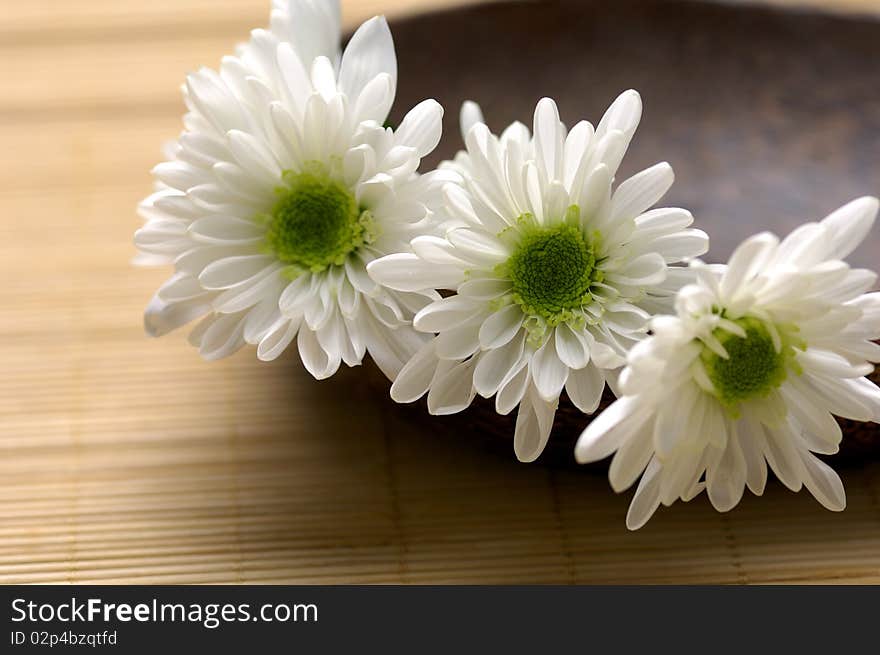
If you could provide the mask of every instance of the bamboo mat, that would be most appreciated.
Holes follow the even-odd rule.
[[[142,336],[141,309],[168,271],[130,267],[136,203],[150,188],[149,170],[158,160],[159,145],[179,131],[181,109],[178,88],[186,70],[212,63],[265,17],[266,0],[76,0],[2,0],[0,93],[0,268],[4,285],[0,315],[0,457],[0,583],[100,583],[458,583],[880,582],[880,463],[843,471],[850,505],[842,515],[826,512],[805,493],[792,495],[774,481],[763,499],[748,496],[733,513],[717,515],[704,498],[661,511],[645,529],[633,535],[623,528],[628,495],[614,496],[601,473],[514,462],[510,444],[456,430],[448,421],[422,422],[384,399],[357,368],[320,383],[310,379],[293,357],[262,365],[249,350],[221,363],[204,363],[179,333],[154,342]],[[360,0],[345,3],[350,22],[390,4]],[[437,2],[406,3],[408,9]]]

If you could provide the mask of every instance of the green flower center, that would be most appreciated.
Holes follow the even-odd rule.
[[[793,349],[784,339],[781,351],[777,352],[770,332],[764,323],[752,317],[746,317],[733,321],[745,331],[744,338],[720,328],[713,331],[713,336],[723,345],[729,356],[726,360],[704,346],[701,355],[703,365],[721,403],[732,409],[742,402],[754,398],[765,397],[785,381],[789,362],[793,357]]]
[[[512,298],[527,315],[540,317],[552,326],[571,318],[572,312],[592,302],[591,285],[602,277],[596,266],[596,258],[592,245],[577,226],[566,223],[549,227],[528,226],[522,231],[520,240],[513,254],[503,266],[504,272],[512,284]]]
[[[284,185],[276,189],[277,199],[270,211],[257,217],[258,221],[266,224],[265,245],[267,250],[288,265],[287,272],[293,277],[307,271],[320,272],[332,265],[342,265],[349,254],[374,239],[374,226],[370,212],[359,207],[353,194],[341,184],[316,167],[316,170],[303,172],[285,171],[282,177]]]

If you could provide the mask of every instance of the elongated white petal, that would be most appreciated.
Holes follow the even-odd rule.
[[[153,337],[162,336],[202,316],[212,308],[208,299],[197,298],[190,301],[176,302],[167,302],[160,299],[157,294],[149,303],[144,314],[144,329],[147,335]]]
[[[630,505],[626,518],[626,525],[629,530],[638,530],[647,522],[656,511],[660,504],[661,465],[657,459],[652,459],[644,472]]]
[[[384,73],[389,76],[392,86],[392,97],[396,88],[397,64],[391,32],[384,17],[378,16],[367,21],[356,31],[343,54],[339,76],[339,88],[353,99],[357,99],[368,83],[378,75]]]
[[[257,353],[258,358],[262,361],[271,361],[277,358],[289,345],[296,336],[301,322],[293,320],[279,321],[276,328],[268,333],[260,342],[258,346]]]
[[[576,407],[586,414],[591,414],[595,412],[601,400],[605,385],[605,377],[601,370],[594,366],[589,365],[579,369],[570,371],[565,387],[566,392],[569,398]]]
[[[252,280],[273,265],[274,261],[272,257],[265,255],[246,255],[220,259],[207,266],[199,276],[200,283],[207,289],[225,289]]]
[[[479,306],[468,299],[457,296],[452,296],[434,302],[424,308],[415,316],[413,323],[416,328],[425,332],[436,332],[459,327],[474,320],[479,317]]]
[[[575,457],[579,463],[586,463],[603,459],[612,453],[645,423],[646,412],[638,413],[639,401],[635,396],[626,396],[616,401],[590,423],[578,439],[575,449]]]
[[[433,99],[428,99],[417,105],[407,113],[395,132],[397,142],[415,148],[419,157],[423,157],[432,152],[439,142],[441,135],[443,111],[442,106]]]
[[[532,392],[527,393],[521,402],[517,417],[514,439],[514,450],[519,462],[531,462],[538,458],[545,447],[552,429],[557,403],[545,401]]]
[[[706,489],[711,502],[714,508],[721,512],[729,511],[739,502],[743,493],[747,475],[746,464],[741,448],[737,439],[729,438],[724,449],[712,449],[716,455],[709,458],[706,474]]]
[[[462,140],[466,139],[468,134],[473,126],[478,123],[485,123],[480,106],[475,102],[467,100],[461,105],[459,120]]]
[[[742,283],[750,278],[766,264],[779,242],[778,238],[772,234],[764,232],[748,239],[736,249],[731,257],[720,284],[721,293],[723,298],[732,298]]]
[[[864,239],[874,223],[880,204],[876,197],[863,197],[852,201],[823,219],[822,224],[826,229],[829,238],[827,258],[842,259],[849,255]]]
[[[562,144],[558,110],[554,101],[549,98],[543,98],[537,104],[534,117],[535,148],[537,160],[545,180],[550,181],[560,180],[562,176],[561,166],[562,162]]]
[[[588,365],[590,357],[590,350],[589,343],[584,335],[571,328],[566,324],[560,324],[555,330],[554,338],[557,354],[561,362],[572,369],[581,369]]]
[[[519,332],[523,319],[522,311],[518,305],[508,305],[490,315],[482,324],[479,331],[479,339],[481,347],[485,349],[492,349],[501,347],[508,343]]]
[[[621,183],[612,196],[612,213],[615,220],[634,218],[655,204],[669,189],[674,181],[674,174],[670,165],[666,162],[661,162]]]
[[[804,483],[812,495],[826,508],[832,511],[843,511],[846,506],[846,499],[843,485],[837,473],[826,464],[808,452],[802,451],[801,456],[805,469]]]
[[[567,366],[561,362],[557,354],[554,339],[548,339],[544,345],[536,352],[530,363],[532,377],[538,396],[548,403],[557,401],[568,377],[569,371]]]
[[[474,371],[473,383],[476,390],[481,396],[488,398],[497,392],[505,380],[510,379],[523,354],[525,339],[524,334],[503,346],[493,349],[481,354]]]
[[[378,283],[399,291],[421,291],[427,289],[456,287],[463,277],[463,272],[460,268],[450,265],[434,264],[423,260],[416,255],[405,253],[395,253],[370,262],[367,267],[367,273]]]
[[[438,379],[433,379],[428,396],[428,407],[431,414],[438,415],[445,415],[459,412],[468,407],[475,395],[472,383],[472,379],[475,363],[472,359],[456,365]]]
[[[437,367],[438,361],[436,354],[434,340],[425,343],[403,367],[392,385],[390,392],[392,399],[399,403],[411,403],[426,394]]]

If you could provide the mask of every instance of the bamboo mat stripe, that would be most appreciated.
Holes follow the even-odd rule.
[[[272,364],[260,364],[251,350],[219,363],[202,362],[180,334],[151,342],[142,333],[140,312],[168,271],[130,267],[136,203],[150,188],[149,169],[158,161],[160,144],[180,130],[179,86],[186,71],[215,62],[254,26],[264,23],[267,0],[100,0],[6,2],[0,27],[0,143],[0,273],[4,282],[0,322],[0,469],[0,583],[489,583],[880,582],[880,464],[843,471],[850,505],[843,514],[827,513],[805,493],[794,495],[772,482],[764,498],[747,497],[733,513],[718,515],[703,498],[665,510],[636,535],[623,528],[629,494],[613,495],[601,473],[516,464],[508,444],[456,429],[445,421],[421,422],[413,411],[394,407],[357,368],[320,383],[310,379],[292,355]],[[348,24],[394,3],[358,0],[345,3]],[[438,2],[404,4],[411,11]]]

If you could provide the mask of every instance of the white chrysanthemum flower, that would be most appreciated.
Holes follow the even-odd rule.
[[[845,493],[838,475],[812,453],[835,454],[843,434],[833,415],[860,421],[880,422],[880,389],[864,377],[880,359],[880,312],[880,293],[866,293],[876,281],[875,272],[851,268],[842,260],[864,239],[879,208],[876,198],[861,198],[839,209],[821,222],[803,225],[781,242],[771,233],[757,234],[738,247],[727,266],[694,265],[699,281],[680,290],[676,300],[677,316],[659,316],[650,323],[654,334],[633,348],[620,379],[621,397],[586,428],[574,451],[579,462],[595,461],[616,452],[608,474],[616,492],[631,486],[644,470],[626,520],[630,530],[641,527],[660,505],[693,498],[705,488],[715,509],[724,512],[738,504],[746,486],[758,496],[764,492],[768,463],[782,483],[795,492],[804,486],[828,509],[839,511],[845,507]]]
[[[146,311],[145,322],[149,334],[161,335],[204,315],[189,338],[206,359],[231,355],[245,343],[256,344],[259,359],[273,360],[296,338],[302,362],[317,379],[331,376],[342,362],[356,366],[367,351],[390,378],[426,339],[410,327],[413,314],[438,296],[430,292],[401,292],[378,286],[366,273],[366,263],[384,254],[404,250],[413,236],[429,231],[434,221],[424,205],[447,173],[416,174],[420,159],[438,145],[443,109],[431,99],[411,109],[396,130],[383,127],[396,91],[396,59],[391,35],[384,18],[376,17],[362,25],[339,56],[339,3],[314,0],[275,0],[270,30],[255,30],[234,56],[224,57],[219,73],[205,68],[187,77],[185,130],[172,148],[172,158],[154,169],[159,188],[139,208],[147,223],[134,237],[140,251],[174,263],[175,274],[161,287]]]
[[[475,103],[466,103],[461,113],[467,150],[446,167],[461,174],[461,183],[444,187],[445,205],[437,210],[447,228],[446,237],[420,236],[412,240],[413,253],[394,254],[372,262],[368,269],[375,280],[401,291],[447,289],[456,292],[423,308],[414,319],[415,328],[439,335],[423,347],[404,368],[392,387],[393,399],[410,403],[428,392],[428,409],[435,414],[457,413],[469,405],[476,394],[495,398],[496,411],[505,415],[519,405],[514,441],[515,454],[522,461],[534,460],[546,445],[562,389],[579,409],[590,414],[597,408],[606,382],[623,363],[626,351],[646,333],[646,321],[652,314],[668,307],[675,292],[689,277],[688,269],[668,265],[706,252],[708,239],[702,231],[691,229],[692,215],[683,209],[649,209],[673,183],[673,171],[663,162],[626,180],[612,192],[613,178],[639,122],[642,102],[635,91],[627,91],[614,102],[596,128],[584,120],[567,132],[551,99],[540,100],[534,114],[534,137],[523,124],[513,123],[499,138],[489,132]]]

